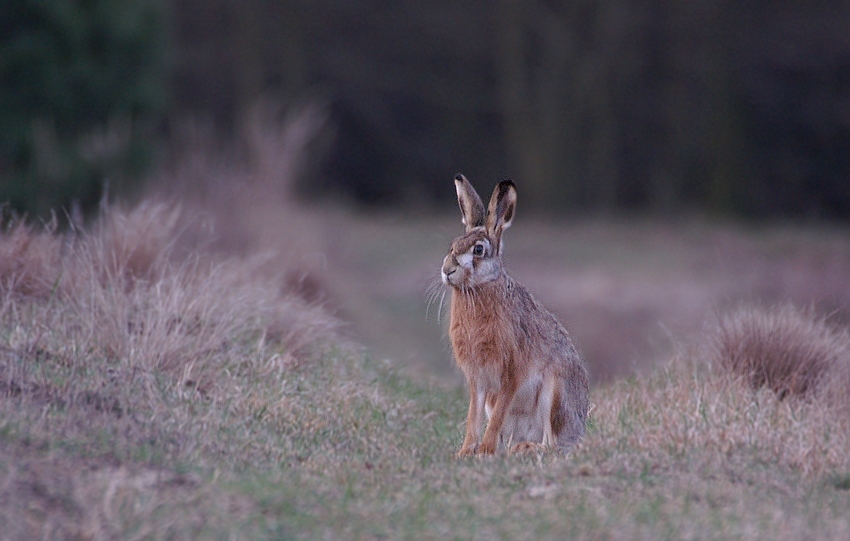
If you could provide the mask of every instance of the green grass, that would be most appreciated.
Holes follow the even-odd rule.
[[[73,241],[19,226],[6,230],[0,245],[0,349],[0,530],[5,539],[846,539],[850,528],[850,428],[847,415],[818,400],[780,400],[768,389],[756,389],[701,361],[700,352],[684,354],[655,370],[592,390],[594,408],[586,439],[571,455],[500,456],[467,460],[454,458],[462,439],[466,400],[463,389],[417,377],[344,343],[327,313],[281,288],[275,277],[256,272],[251,260],[219,260],[204,255],[178,256],[172,248],[167,208],[147,207],[142,214],[114,212],[109,225]],[[142,252],[129,239],[148,239]]]

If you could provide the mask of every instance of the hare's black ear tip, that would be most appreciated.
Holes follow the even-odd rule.
[[[512,189],[516,192],[516,186],[512,179],[507,178],[500,181],[497,187],[500,194],[504,194]]]
[[[457,182],[463,182],[465,179],[464,175],[458,172],[454,178],[454,180]]]

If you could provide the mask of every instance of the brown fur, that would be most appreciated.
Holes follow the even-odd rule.
[[[516,206],[516,191],[512,181],[503,181],[496,186],[486,212],[480,199],[466,179],[460,174],[456,180],[459,204],[467,232],[454,240],[442,268],[443,281],[452,287],[451,312],[449,333],[456,360],[467,379],[470,395],[465,439],[458,455],[493,454],[500,444],[520,450],[541,444],[565,451],[583,436],[588,408],[588,380],[583,361],[566,329],[532,297],[526,288],[514,280],[504,271],[501,255],[501,235],[511,224]],[[482,440],[481,435],[485,413],[489,420]]]

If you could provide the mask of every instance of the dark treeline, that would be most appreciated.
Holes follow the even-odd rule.
[[[168,6],[164,0],[130,0],[119,2],[107,0],[3,0],[0,10],[0,206],[8,203],[17,210],[42,217],[52,210],[70,212],[73,203],[86,210],[96,207],[105,185],[110,182],[114,192],[127,191],[133,178],[141,178],[152,161],[157,139],[169,106],[169,70]]]
[[[289,107],[317,99],[328,107],[334,137],[320,173],[304,180],[304,191],[316,195],[334,192],[366,204],[424,204],[452,196],[450,179],[458,170],[485,184],[509,175],[522,184],[524,202],[560,213],[591,210],[673,212],[691,209],[746,216],[850,217],[850,3],[842,1],[579,0],[568,2],[517,0],[426,1],[256,0],[173,0],[161,3],[169,42],[167,90],[171,102],[161,110],[159,135],[165,140],[186,115],[212,119],[220,131],[236,137],[253,104],[265,98]]]

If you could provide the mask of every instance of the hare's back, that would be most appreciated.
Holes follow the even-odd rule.
[[[507,289],[510,308],[513,316],[515,332],[528,349],[536,356],[550,358],[558,364],[584,364],[581,356],[570,333],[564,325],[549,311],[521,284],[512,279]]]

